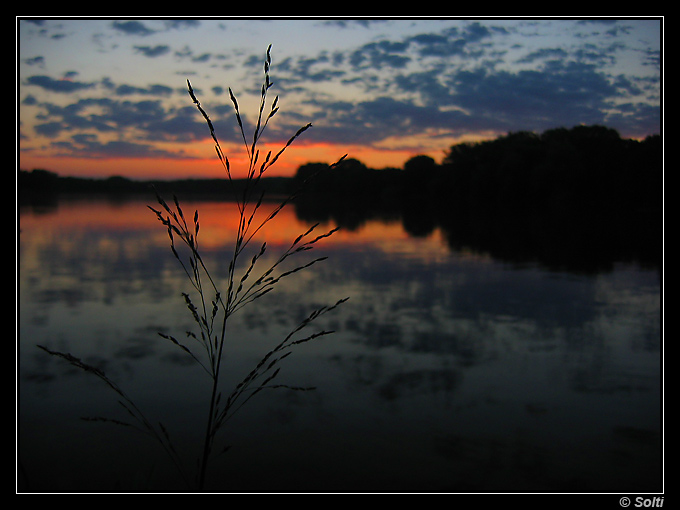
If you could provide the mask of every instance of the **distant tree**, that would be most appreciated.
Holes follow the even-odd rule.
[[[407,173],[420,173],[429,174],[433,172],[436,167],[436,162],[432,157],[425,155],[418,155],[409,159],[404,165],[404,171]]]
[[[24,189],[47,190],[54,191],[60,177],[55,173],[47,170],[39,169],[33,169],[35,170],[29,171],[20,170],[19,183],[19,187]]]
[[[326,172],[330,170],[329,164],[323,163],[315,163],[311,162],[300,166],[296,172],[295,179],[301,182],[307,181],[311,178],[316,174]]]
[[[325,191],[331,186],[330,166],[325,163],[310,162],[299,167],[294,177],[297,188],[304,187],[303,197],[308,195],[312,196]]]
[[[436,162],[432,157],[425,155],[418,155],[409,159],[404,165],[404,184],[406,187],[405,191],[412,194],[414,193],[418,194],[429,193],[432,182],[436,174],[437,166]]]

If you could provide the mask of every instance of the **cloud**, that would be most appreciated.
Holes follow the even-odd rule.
[[[327,20],[323,22],[324,25],[330,27],[334,27],[343,29],[346,28],[360,27],[365,28],[370,28],[377,24],[381,24],[389,22],[389,20],[375,19],[357,19],[351,20],[340,19],[336,20]]]
[[[115,88],[115,93],[120,96],[136,95],[137,94],[141,95],[160,96],[170,96],[175,90],[165,85],[157,84],[150,85],[146,88],[122,84]]]
[[[129,158],[160,158],[189,159],[195,157],[188,154],[180,147],[169,150],[159,148],[154,142],[161,141],[189,142],[202,139],[206,132],[205,124],[198,117],[193,107],[182,108],[177,111],[167,111],[159,101],[117,101],[106,98],[101,99],[81,100],[66,107],[61,107],[49,104],[44,106],[48,112],[40,117],[45,121],[33,127],[37,134],[53,139],[49,146],[57,150],[57,156],[71,156],[92,159],[98,159],[110,157]],[[116,133],[116,140],[104,140],[101,135]]]
[[[34,105],[38,104],[38,102],[35,96],[29,94],[29,95],[26,96],[22,102],[22,104],[29,105]]]
[[[57,137],[66,132],[75,132],[83,129],[101,132],[113,132],[116,128],[115,123],[108,122],[106,118],[99,112],[108,110],[113,102],[107,98],[98,99],[82,99],[66,106],[62,106],[51,103],[39,103],[44,112],[37,116],[39,121],[34,128],[38,134],[50,137]]]
[[[502,71],[492,72],[485,69],[454,72],[449,79],[452,92],[450,102],[465,110],[470,116],[486,123],[488,128],[509,130],[528,129],[543,129],[563,125],[568,127],[580,123],[593,124],[604,122],[605,110],[611,107],[611,100],[619,95],[618,89],[602,73],[598,73],[593,66],[575,63],[553,63],[542,70],[523,70],[516,72]]]
[[[116,31],[131,36],[140,36],[145,37],[165,31],[177,30],[195,28],[199,27],[202,23],[198,20],[174,20],[170,19],[163,22],[163,28],[155,29],[150,28],[144,23],[138,20],[118,21],[113,21],[110,26]],[[146,55],[149,56],[158,56],[156,55]]]
[[[461,56],[465,57],[480,56],[484,50],[478,46],[473,52],[471,48],[474,44],[490,38],[495,35],[504,35],[508,33],[506,29],[499,27],[488,27],[476,22],[461,28],[451,27],[438,33],[424,33],[410,37],[406,41],[409,45],[414,47],[420,57],[444,57]]]
[[[171,153],[148,144],[126,141],[115,140],[103,143],[99,142],[96,137],[79,135],[71,141],[62,141],[52,144],[53,147],[61,150],[63,155],[73,156],[90,159],[120,158],[178,158],[178,153]]]
[[[326,53],[322,53],[315,57],[309,57],[287,58],[275,66],[275,75],[273,79],[286,84],[309,84],[337,80],[345,75],[346,71],[338,68],[336,57],[329,57]],[[250,66],[262,66],[262,58],[253,56],[248,61]]]
[[[392,42],[385,40],[381,40],[383,41],[367,43],[351,53],[347,59],[354,69],[363,69],[370,68],[376,70],[380,70],[384,67],[395,68],[403,68],[412,60],[409,56],[404,54],[409,45],[401,42]]]
[[[204,63],[209,61],[213,56],[211,53],[205,52],[195,56],[193,50],[188,46],[184,46],[181,50],[177,50],[174,54],[176,58],[183,59],[188,59],[192,62],[197,63]],[[215,58],[222,58],[220,55]]]
[[[147,28],[145,24],[139,21],[134,20],[130,21],[114,21],[111,23],[111,27],[127,35],[147,36],[152,34],[156,31]]]
[[[452,98],[452,90],[441,82],[443,74],[441,68],[436,68],[431,70],[404,74],[399,74],[395,76],[392,82],[393,88],[398,92],[406,92],[418,96],[425,104],[445,106],[451,104]]]
[[[201,23],[199,20],[189,19],[175,19],[173,20],[165,20],[165,25],[168,30],[177,29],[183,29],[196,28],[200,27]]]
[[[644,57],[643,66],[649,66],[653,67],[657,70],[660,70],[661,60],[661,56],[660,51],[656,50],[651,50],[649,49],[644,51]]]
[[[362,145],[368,146],[395,137],[406,137],[424,133],[428,131],[445,129],[452,133],[457,132],[465,123],[466,117],[461,111],[444,111],[433,105],[419,105],[409,100],[400,100],[387,96],[380,96],[373,99],[354,103],[342,101],[338,102],[309,101],[318,108],[312,115],[314,127],[305,137],[307,141]]]
[[[40,56],[24,59],[24,61],[27,65],[32,66],[37,66],[41,68],[44,68],[45,61],[44,57]]]
[[[51,138],[59,135],[63,131],[64,127],[63,123],[59,122],[46,122],[35,126],[35,130],[37,134]]]
[[[99,151],[104,145],[98,141],[100,136],[116,133],[119,141],[131,143],[136,142],[173,141],[188,142],[202,138],[206,135],[205,125],[197,115],[194,107],[188,106],[177,109],[167,107],[160,99],[132,101],[107,97],[81,99],[65,106],[49,103],[37,103],[43,111],[37,117],[39,122],[34,127],[36,134],[57,140],[53,143],[62,149],[72,142],[62,138],[69,137],[83,145],[82,140],[78,136],[87,135],[88,147],[95,152],[92,157],[98,157]],[[134,154],[139,155],[142,147],[147,146],[139,142]],[[124,148],[124,144],[106,146]]]
[[[509,33],[503,27],[487,27],[477,23],[470,23],[461,27],[455,26],[436,32],[429,32],[392,38],[383,37],[377,40],[361,44],[354,48],[299,57],[290,57],[275,65],[276,77],[287,84],[301,84],[335,80],[342,78],[344,83],[362,84],[366,90],[375,90],[377,76],[365,73],[380,72],[383,82],[394,77],[389,72],[402,72],[416,65],[428,67],[428,62],[447,62],[452,63],[454,58],[468,59],[482,56],[486,50],[484,45],[493,37]],[[262,56],[254,55],[245,60],[247,66],[256,68],[262,65]],[[349,20],[335,20],[326,24],[347,28]]]
[[[70,93],[81,90],[95,87],[96,83],[88,83],[73,81],[69,79],[54,79],[44,75],[30,76],[26,80],[26,84],[39,87],[52,92],[66,93]]]
[[[147,57],[152,58],[164,55],[170,52],[170,47],[167,45],[157,45],[152,47],[148,46],[134,46],[135,51],[142,54]]]
[[[521,58],[516,61],[518,63],[532,63],[536,61],[542,61],[548,59],[556,59],[560,60],[564,59],[568,57],[568,52],[562,48],[543,48],[532,52]]]

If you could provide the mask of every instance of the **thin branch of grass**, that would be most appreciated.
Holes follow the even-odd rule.
[[[269,351],[251,371],[234,389],[228,398],[224,406],[217,416],[216,427],[217,429],[228,420],[251,398],[261,390],[267,388],[286,388],[298,390],[309,390],[314,388],[302,387],[293,387],[286,385],[267,385],[271,380],[279,374],[279,368],[266,379],[254,388],[252,386],[257,380],[271,371],[282,360],[291,354],[290,350],[277,357],[279,353],[296,345],[308,342],[335,332],[323,330],[293,341],[295,335],[307,327],[319,317],[331,311],[348,300],[350,298],[345,298],[338,301],[333,306],[325,306],[315,310],[295,328],[273,349]],[[239,399],[247,392],[251,392],[245,399],[239,402]]]
[[[222,150],[216,135],[212,122],[196,97],[188,79],[187,78],[187,83],[189,94],[197,108],[201,112],[209,127],[213,139],[215,143],[215,148],[217,155],[224,167],[229,180],[231,180],[230,165],[228,159]]]
[[[36,346],[51,355],[65,360],[72,365],[100,379],[121,398],[117,401],[137,423],[137,425],[130,423],[114,419],[99,417],[82,418],[87,421],[100,422],[105,422],[130,427],[151,437],[159,443],[166,452],[178,470],[188,487],[192,486],[189,483],[181,461],[178,456],[163,425],[159,421],[160,433],[133,402],[118,385],[111,380],[103,371],[93,366],[70,354],[51,350],[46,347],[41,345]]]
[[[325,306],[315,310],[295,328],[275,347],[263,356],[261,360],[223,400],[220,388],[220,374],[230,318],[238,311],[269,293],[283,280],[326,259],[322,257],[300,261],[290,269],[284,268],[284,263],[294,256],[299,257],[336,232],[336,228],[312,237],[318,223],[297,237],[283,253],[263,271],[258,266],[269,247],[264,241],[239,277],[240,259],[257,234],[288,204],[297,197],[302,188],[298,189],[261,219],[259,215],[265,194],[260,192],[257,201],[253,200],[257,185],[264,174],[302,134],[312,127],[311,122],[299,128],[275,155],[270,150],[260,163],[258,143],[279,108],[279,96],[275,97],[265,115],[268,92],[273,85],[270,79],[271,45],[267,49],[264,64],[264,76],[257,119],[252,136],[248,142],[238,102],[231,88],[229,92],[249,163],[242,193],[236,197],[239,219],[226,278],[226,291],[221,290],[199,251],[199,236],[200,226],[198,209],[194,213],[192,222],[188,220],[176,195],[171,206],[156,192],[159,208],[148,206],[167,231],[171,251],[189,280],[198,299],[185,292],[181,293],[199,332],[187,331],[187,336],[202,345],[205,354],[196,354],[170,334],[158,334],[173,343],[198,364],[211,380],[211,394],[197,481],[199,491],[204,487],[209,459],[212,454],[215,438],[222,425],[257,394],[266,389],[286,389],[304,391],[314,388],[273,383],[281,371],[281,362],[290,355],[292,347],[329,335],[332,331],[321,330],[301,338],[295,336],[319,318],[349,299],[341,299],[331,306]],[[123,391],[101,371],[68,354],[61,353],[38,346],[50,354],[61,357],[70,363],[100,378],[120,396],[119,403],[133,419],[133,423],[101,418],[92,419],[131,427],[151,435],[160,443],[187,480],[167,429],[161,424],[153,426]],[[218,156],[230,182],[232,177],[229,160],[223,151],[211,120],[198,98],[188,79],[188,93],[207,125]],[[346,155],[330,166],[336,166],[345,159]]]
[[[272,85],[269,74],[271,63],[271,44],[267,49],[264,65],[264,82],[262,86],[257,120],[250,145],[246,134],[238,102],[231,88],[229,92],[249,162],[246,182],[241,199],[238,203],[239,221],[232,258],[229,264],[225,300],[222,304],[222,322],[219,339],[215,341],[211,363],[213,378],[213,388],[206,432],[200,479],[201,485],[204,483],[208,460],[216,433],[227,418],[232,415],[230,411],[238,401],[238,410],[256,394],[266,388],[280,388],[288,386],[269,384],[279,373],[278,363],[290,353],[275,358],[262,370],[264,362],[281,349],[316,338],[323,334],[313,335],[290,344],[291,334],[259,364],[230,395],[220,411],[220,393],[217,389],[228,319],[236,312],[272,291],[282,279],[310,267],[327,257],[320,257],[298,265],[292,269],[274,275],[285,260],[294,255],[312,249],[315,243],[333,234],[338,229],[333,229],[324,234],[300,244],[315,229],[316,225],[298,237],[284,253],[251,284],[247,287],[258,262],[267,250],[266,242],[262,244],[259,250],[252,258],[239,279],[235,274],[238,260],[253,239],[298,193],[293,194],[282,202],[260,221],[255,219],[263,200],[263,193],[252,208],[248,208],[255,187],[264,174],[304,132],[312,127],[311,123],[299,128],[272,158],[272,151],[268,152],[258,169],[259,152],[257,145],[271,120],[278,111],[279,96],[273,100],[268,114],[264,117],[267,94]],[[219,144],[212,125],[189,85],[189,93],[206,121],[214,141],[219,149]],[[270,374],[256,388],[252,385],[266,374]],[[304,323],[303,327],[321,314],[317,312]],[[239,400],[246,390],[250,392],[246,398]],[[203,318],[202,325],[207,326],[208,322]],[[191,250],[195,249],[195,243],[190,245]],[[191,241],[185,234],[183,240]],[[333,167],[343,160],[344,155]],[[340,304],[342,300],[328,310]]]

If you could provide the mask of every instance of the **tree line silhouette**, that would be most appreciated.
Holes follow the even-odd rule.
[[[331,194],[354,202],[368,197],[385,205],[397,203],[403,204],[426,201],[436,206],[451,210],[470,207],[489,211],[574,214],[588,214],[614,209],[617,213],[659,208],[661,203],[662,169],[661,139],[658,134],[641,141],[621,138],[615,130],[599,126],[579,126],[572,129],[559,128],[547,131],[540,135],[530,132],[515,132],[490,141],[453,145],[439,165],[429,156],[416,156],[407,161],[402,169],[370,169],[357,160],[348,160],[332,171],[322,164],[312,163],[299,168],[295,179],[302,181],[316,174],[308,187],[308,196]]]
[[[402,168],[370,168],[356,159],[348,159],[334,169],[323,163],[308,163],[299,167],[294,177],[262,179],[261,185],[269,195],[286,195],[300,188],[304,190],[295,200],[296,213],[301,219],[316,222],[332,221],[344,229],[356,229],[369,220],[400,221],[411,235],[424,237],[440,227],[452,248],[478,247],[503,258],[521,262],[539,257],[559,267],[565,259],[587,262],[595,255],[606,258],[634,258],[658,266],[661,258],[663,181],[663,155],[660,135],[652,135],[641,141],[621,138],[617,131],[603,126],[578,126],[548,130],[540,134],[523,131],[511,133],[489,141],[452,145],[439,165],[430,156],[420,155],[409,159]],[[151,183],[158,191],[222,198],[238,193],[244,181],[222,179],[142,182],[119,177],[92,179],[61,177],[46,170],[20,171],[19,192],[21,201],[58,192],[73,193],[149,193]]]

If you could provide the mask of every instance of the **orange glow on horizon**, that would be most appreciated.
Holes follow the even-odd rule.
[[[22,170],[42,169],[54,172],[61,176],[88,178],[104,178],[119,176],[135,180],[213,179],[226,178],[226,173],[211,144],[200,142],[200,151],[190,151],[197,156],[193,158],[79,158],[75,157],[34,155],[26,152],[21,155],[19,165]],[[327,143],[295,143],[288,148],[274,165],[267,170],[266,176],[294,176],[298,168],[304,164],[321,162],[332,164],[346,154],[348,158],[359,160],[369,168],[380,169],[389,167],[402,168],[410,158],[420,155],[427,155],[439,162],[451,146],[462,141],[473,141],[469,136],[457,139],[439,140],[441,147],[434,149],[431,142],[425,143],[421,140],[413,140],[411,144],[402,139],[401,144],[394,143],[392,148],[354,145],[339,145]],[[248,160],[242,147],[222,147],[228,158],[233,179],[246,177]],[[261,146],[260,161],[264,161],[264,154],[270,150],[275,154],[281,146]]]
[[[20,164],[22,170],[42,169],[54,172],[61,176],[88,178],[100,178],[104,179],[113,176],[120,176],[134,180],[164,180],[187,179],[221,179],[227,177],[225,170],[217,158],[205,159],[170,159],[130,158],[90,159],[62,157],[58,158],[36,158],[22,157]],[[271,175],[293,175],[298,168],[285,167],[282,163],[278,168],[272,168]],[[232,177],[237,178],[245,176],[245,171],[237,172],[242,167],[236,165],[237,161],[232,161]]]
[[[209,179],[226,178],[225,169],[217,158],[205,159],[175,159],[121,158],[97,159],[60,157],[56,158],[23,156],[19,165],[22,170],[44,169],[65,177],[96,178],[104,179],[113,176],[120,176],[135,180]],[[332,164],[345,154],[350,158],[357,159],[370,168],[401,167],[414,153],[402,151],[384,151],[359,147],[343,147],[327,145],[317,145],[300,148],[283,154],[280,160],[264,174],[269,177],[282,176],[290,177],[295,175],[299,167],[307,163],[322,162]],[[247,167],[247,159],[228,156],[233,179],[246,177]]]

